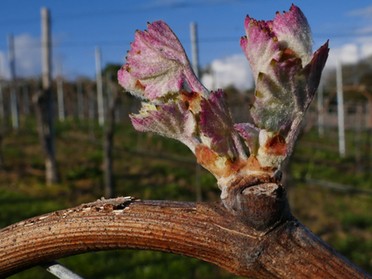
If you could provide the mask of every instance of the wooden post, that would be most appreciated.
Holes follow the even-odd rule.
[[[94,92],[94,86],[93,84],[89,84],[88,87],[89,105],[89,110],[88,114],[90,122],[91,122],[95,121],[96,109],[95,103],[96,97],[95,93]]]
[[[18,130],[19,126],[18,104],[17,99],[17,89],[16,80],[15,59],[15,55],[14,38],[12,34],[8,36],[8,47],[9,57],[10,79],[11,84],[10,99],[10,103],[11,113],[12,125],[13,129]]]
[[[317,97],[317,104],[318,122],[318,134],[320,138],[324,137],[324,96],[323,98],[324,92],[324,85],[322,80],[321,80],[319,85]]]
[[[27,84],[24,84],[22,88],[23,104],[23,111],[24,115],[28,116],[30,113],[30,107],[29,88]]]
[[[344,116],[344,109],[343,94],[343,90],[342,69],[342,65],[340,60],[337,65],[336,71],[337,93],[337,104],[338,126],[338,131],[339,147],[339,151],[340,157],[345,157],[346,153],[345,140]]]
[[[95,135],[94,129],[95,131],[96,112],[97,110],[96,105],[97,95],[94,89],[94,84],[95,83],[91,82],[87,84],[88,96],[88,108],[89,128],[89,133],[92,140],[96,140]]]
[[[99,47],[96,47],[95,53],[96,69],[96,76],[97,92],[97,96],[98,116],[98,122],[100,126],[103,126],[105,121],[104,111],[103,96],[102,74],[101,71],[101,51]]]
[[[5,115],[3,97],[3,93],[2,88],[3,90],[2,70],[2,66],[1,55],[0,57],[0,116],[1,120],[0,131],[0,169],[3,169],[4,165],[3,148],[3,135],[5,128]]]
[[[49,91],[51,87],[52,71],[52,64],[51,59],[52,55],[51,50],[51,36],[50,23],[51,25],[50,17],[50,13],[48,9],[46,8],[42,8],[41,10],[42,24],[42,43],[41,41],[42,47],[42,86],[43,90],[48,91]]]
[[[2,127],[6,126],[5,125],[5,113],[4,106],[3,89],[3,82],[4,81],[0,80],[0,116],[2,123]]]
[[[83,93],[83,82],[80,80],[78,80],[77,83],[77,112],[78,118],[80,121],[84,119],[84,110]]]
[[[0,56],[0,116],[2,124],[1,128],[4,128],[5,124],[5,116],[4,103],[3,86],[3,81],[4,83],[3,76],[3,65],[2,56]]]
[[[192,67],[195,74],[199,79],[199,64],[198,45],[197,29],[197,25],[195,22],[191,22],[190,27],[191,46],[192,50]]]
[[[103,157],[104,179],[104,191],[105,197],[113,197],[115,193],[115,181],[113,171],[113,158],[115,123],[115,112],[118,102],[120,96],[118,90],[113,85],[111,80],[107,78],[107,85],[108,95],[111,95],[111,98],[107,98],[110,100],[107,112],[106,122],[104,127],[103,142]]]
[[[58,113],[59,121],[63,122],[65,120],[65,116],[64,97],[63,83],[62,70],[62,65],[60,64],[58,69],[59,73],[57,79],[57,97],[58,109]]]
[[[49,185],[58,182],[57,167],[55,156],[54,131],[53,118],[53,110],[51,92],[52,63],[51,62],[51,42],[50,19],[49,9],[43,8],[41,9],[42,25],[42,89],[34,98],[36,116],[37,116],[38,129],[39,135],[45,158],[46,178],[46,184]]]

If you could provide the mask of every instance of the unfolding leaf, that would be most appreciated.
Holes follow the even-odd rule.
[[[285,60],[281,62],[273,60],[270,65],[272,69],[270,75],[261,72],[257,79],[255,97],[255,101],[251,109],[251,114],[256,125],[261,128],[271,131],[279,131],[288,129],[296,112],[296,95],[298,95],[305,90],[304,78],[300,77],[300,72],[302,71],[301,60],[294,58],[293,59]]]
[[[118,73],[118,78],[121,85],[128,91],[144,100],[140,113],[131,116],[133,126],[140,131],[151,131],[167,137],[176,139],[184,143],[195,153],[197,148],[205,150],[209,148],[210,152],[199,152],[198,159],[217,176],[223,172],[224,165],[220,162],[231,162],[239,158],[247,158],[240,141],[238,134],[234,129],[230,113],[224,98],[224,93],[220,91],[209,93],[197,79],[191,69],[190,64],[182,47],[176,36],[164,22],[158,21],[148,25],[148,31],[137,31],[125,64]],[[208,156],[207,158],[199,158],[201,156]],[[215,158],[212,163],[211,158]]]
[[[255,125],[260,129],[260,139],[262,134],[266,140],[260,140],[257,156],[259,161],[267,166],[272,163],[272,167],[279,167],[280,163],[291,153],[305,112],[314,96],[317,87],[319,83],[321,73],[326,61],[328,53],[328,47],[327,43],[318,50],[312,58],[312,44],[310,28],[305,17],[299,8],[292,5],[289,11],[283,14],[277,13],[273,21],[258,21],[249,17],[245,19],[246,36],[241,39],[241,45],[251,65],[256,82],[255,99],[250,111]],[[266,147],[280,138],[280,145],[276,144],[274,149]],[[241,126],[239,131],[249,146],[251,138],[243,135]]]
[[[303,70],[302,74],[306,77],[306,89],[302,94],[302,100],[304,101],[297,100],[298,107],[302,110],[305,111],[314,97],[320,81],[322,71],[324,67],[328,57],[329,48],[328,47],[328,42],[327,42],[319,48],[314,54],[311,61],[307,64]],[[298,95],[301,96],[301,94]]]
[[[249,148],[250,154],[255,155],[257,155],[257,153],[259,146],[259,129],[253,125],[249,123],[241,123],[233,125],[235,126],[233,127],[238,131],[239,135],[243,138]]]
[[[310,61],[312,52],[312,39],[310,27],[306,18],[300,9],[296,6],[292,4],[290,8],[289,12],[282,13],[277,12],[276,16],[272,22],[272,30],[278,39],[278,41],[282,46],[282,48],[287,48],[294,52],[296,56],[302,60],[302,66],[306,65]]]
[[[136,130],[144,132],[154,132],[163,136],[176,139],[182,142],[194,151],[197,144],[199,143],[195,136],[195,132],[196,125],[195,120],[192,114],[185,106],[182,102],[170,102],[160,106],[144,103],[139,114],[134,114],[130,116],[133,125]]]
[[[268,69],[272,60],[279,57],[280,53],[280,46],[276,37],[271,30],[271,22],[259,21],[247,16],[244,24],[246,31],[246,36],[242,37],[240,41],[240,44],[247,57],[251,67],[255,81],[257,81],[258,76],[260,72],[268,72]]]
[[[134,42],[131,45],[131,50],[128,52],[126,64],[122,67],[118,74],[119,83],[127,90],[138,97],[155,101],[163,97],[167,97],[178,93],[182,90],[191,92],[194,91],[203,94],[207,94],[207,90],[203,86],[197,79],[192,71],[184,50],[178,39],[168,25],[162,21],[157,21],[148,25],[148,31],[136,31]]]
[[[195,154],[198,161],[218,178],[221,189],[226,192],[225,185],[235,174],[251,175],[264,172],[272,172],[280,168],[283,161],[290,155],[306,110],[314,96],[328,53],[328,44],[323,45],[312,57],[312,44],[309,24],[300,9],[292,5],[289,11],[283,14],[277,13],[272,21],[259,21],[247,16],[245,22],[246,36],[241,38],[241,45],[251,65],[256,84],[255,99],[250,111],[253,123],[240,123],[234,125],[222,91],[210,92],[201,84],[192,71],[189,61],[181,44],[171,29],[162,20],[149,24],[147,31],[137,31],[125,64],[118,73],[119,83],[128,91],[144,100],[140,113],[131,116],[133,125],[137,130],[154,132],[184,142]],[[249,158],[241,144],[239,134],[243,139],[251,152]]]
[[[233,124],[229,110],[225,101],[224,93],[221,89],[215,92],[212,92],[208,99],[203,99],[201,103],[200,123],[200,127],[202,134],[202,139],[207,142],[211,149],[220,154],[227,155],[233,159],[238,157],[238,151],[236,148],[233,136],[236,137],[236,133],[233,128]]]

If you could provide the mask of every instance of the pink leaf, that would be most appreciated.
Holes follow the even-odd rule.
[[[305,17],[299,8],[292,5],[289,11],[282,14],[277,13],[273,20],[265,21],[258,21],[247,16],[245,22],[246,36],[241,39],[241,45],[251,65],[256,83],[255,99],[251,109],[251,113],[254,123],[260,130],[260,135],[258,159],[261,164],[267,166],[278,167],[284,159],[289,156],[292,151],[305,112],[313,98],[319,83],[320,77],[327,58],[329,49],[327,43],[323,46],[312,56],[312,42],[310,28]],[[244,126],[236,126],[240,134],[245,140],[248,145],[252,144],[249,134],[244,134]],[[281,144],[274,144],[275,148],[268,148],[272,142]]]
[[[293,58],[282,62],[272,61],[271,65],[272,69],[272,74],[270,75],[264,73],[260,73],[257,79],[255,96],[255,100],[251,110],[252,117],[256,125],[261,128],[270,131],[277,131],[286,130],[291,124],[294,115],[296,111],[295,102],[295,98],[296,94],[301,94],[301,92],[304,88],[303,79],[299,78],[298,77],[302,70],[300,59]]]
[[[324,45],[319,48],[314,54],[312,60],[306,66],[303,70],[303,75],[307,77],[307,81],[306,90],[304,93],[303,99],[307,100],[307,102],[303,103],[303,110],[307,108],[313,98],[318,87],[320,82],[321,74],[327,60],[329,51],[328,44],[328,40]]]
[[[272,22],[272,29],[278,39],[279,43],[284,45],[282,47],[290,49],[302,60],[303,66],[307,64],[310,60],[311,55],[312,51],[312,40],[310,27],[306,18],[300,9],[296,6],[292,4],[289,11],[282,14],[277,12],[276,16]]]
[[[203,99],[201,104],[200,123],[200,128],[203,136],[207,138],[203,141],[209,141],[210,148],[219,154],[227,156],[232,159],[237,158],[240,150],[237,150],[237,145],[235,139],[237,135],[233,128],[233,124],[229,110],[225,101],[223,90],[219,90],[215,92],[212,92],[208,99]]]
[[[196,125],[192,113],[188,111],[184,104],[180,102],[171,102],[160,106],[148,104],[144,104],[139,114],[135,114],[130,116],[133,125],[136,130],[144,132],[153,132],[161,135],[167,137],[179,140],[189,147],[192,151],[199,142],[196,139],[194,134]]]
[[[245,141],[248,147],[251,154],[256,155],[259,147],[259,129],[253,125],[249,123],[238,123],[240,124],[235,124],[234,127]]]
[[[250,112],[257,127],[274,132],[283,131],[287,132],[296,115],[304,113],[312,99],[319,82],[320,76],[326,60],[328,51],[327,45],[322,47],[311,61],[311,47],[312,43],[309,24],[299,8],[292,5],[289,11],[282,14],[277,13],[273,21],[260,21],[247,17],[245,21],[246,37],[242,38],[241,44],[252,67],[255,77],[256,84],[255,101]]]
[[[162,21],[157,21],[148,25],[148,31],[137,31],[135,35],[135,39],[131,46],[131,50],[128,52],[126,64],[118,71],[118,78],[119,82],[126,90],[139,97],[145,99],[154,100],[175,94],[182,90],[190,92],[194,91],[203,94],[207,94],[207,90],[204,87],[197,79],[192,71],[184,50],[178,39],[168,25]]]
[[[211,148],[211,153],[215,152],[219,160],[232,160],[238,158],[246,158],[237,133],[234,129],[230,114],[223,97],[223,91],[210,94],[197,79],[192,71],[184,50],[176,36],[164,22],[158,21],[148,25],[148,31],[136,31],[135,38],[128,53],[126,64],[118,71],[118,80],[124,89],[145,100],[139,113],[131,116],[133,126],[140,131],[151,131],[167,137],[176,139],[184,143],[194,152],[199,144]]]
[[[269,20],[268,22],[262,21],[258,21],[248,16],[247,16],[244,24],[246,31],[246,36],[241,38],[240,44],[248,59],[253,72],[254,78],[256,80],[260,72],[268,72],[267,67],[268,68],[272,59],[279,57],[280,46],[277,39],[275,35],[272,31],[270,27],[272,23]]]
[[[148,25],[148,31],[137,31],[125,64],[118,72],[119,83],[128,91],[145,101],[139,113],[130,117],[136,130],[154,132],[164,136],[176,139],[187,145],[195,154],[199,162],[219,178],[234,175],[239,171],[249,171],[243,166],[264,170],[276,170],[291,153],[305,112],[314,96],[328,53],[328,44],[323,45],[312,57],[312,44],[309,24],[300,9],[292,5],[289,11],[283,14],[277,13],[273,20],[259,21],[247,16],[245,22],[246,36],[241,38],[241,45],[251,65],[256,84],[255,99],[251,109],[253,124],[243,123],[234,125],[222,90],[210,93],[199,81],[192,71],[189,61],[181,44],[171,29],[163,21],[157,21]],[[243,138],[252,156],[248,158],[241,144],[239,135]]]

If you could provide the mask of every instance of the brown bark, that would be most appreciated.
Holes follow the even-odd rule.
[[[65,210],[55,212],[23,221],[0,230],[0,277],[10,275],[32,266],[63,257],[90,251],[128,248],[157,250],[190,256],[213,263],[235,274],[256,278],[367,278],[368,275],[356,267],[323,242],[291,216],[267,231],[257,232],[239,218],[235,217],[220,204],[162,201],[143,201],[122,197],[117,199],[102,200]]]

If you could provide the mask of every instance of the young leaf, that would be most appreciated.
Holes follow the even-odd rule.
[[[195,129],[196,125],[195,120],[191,112],[187,110],[184,103],[171,101],[161,106],[144,103],[139,114],[134,114],[130,116],[133,125],[136,130],[144,132],[154,132],[166,137],[177,139],[185,144],[192,150],[194,150],[196,145],[199,143],[195,137]]]
[[[134,42],[131,45],[131,50],[128,52],[126,64],[122,67],[118,74],[119,83],[127,90],[138,97],[154,101],[177,93],[182,90],[190,92],[197,92],[206,96],[208,92],[198,80],[192,71],[184,50],[178,39],[168,25],[161,21],[157,21],[148,25],[148,31],[136,31]]]
[[[328,55],[328,43],[322,46],[312,57],[311,52],[312,44],[310,28],[305,17],[299,8],[292,5],[289,11],[283,14],[277,13],[273,21],[258,21],[247,16],[245,22],[246,36],[241,39],[241,45],[251,65],[256,83],[255,100],[251,109],[251,113],[255,126],[260,129],[260,137],[257,158],[263,167],[280,168],[281,163],[291,154],[305,112],[313,98],[319,83],[320,77]],[[239,133],[242,135],[241,126]]]
[[[227,154],[232,159],[239,157],[239,152],[236,148],[234,140],[237,136],[234,130],[232,119],[224,98],[224,93],[221,89],[215,92],[212,92],[208,99],[203,99],[201,103],[200,126],[202,137],[208,144],[210,148],[219,154]]]
[[[242,159],[247,157],[240,141],[238,134],[234,129],[232,120],[222,90],[210,93],[198,80],[192,70],[188,59],[179,41],[167,24],[161,21],[157,21],[148,25],[148,31],[137,31],[125,64],[118,72],[118,80],[125,90],[144,100],[140,112],[131,116],[132,124],[137,130],[154,132],[167,137],[177,139],[189,147],[196,155],[199,162],[217,177],[221,176],[226,171],[224,161],[227,165],[238,159]]]
[[[277,183],[277,171],[291,153],[305,112],[314,96],[328,53],[328,42],[312,55],[312,46],[310,28],[304,15],[296,6],[292,5],[289,11],[283,14],[277,13],[273,21],[259,21],[247,16],[245,22],[246,36],[241,39],[241,45],[251,65],[256,84],[255,99],[250,111],[254,123],[240,123],[234,125],[222,90],[210,93],[200,82],[192,71],[189,61],[179,41],[168,25],[161,21],[148,24],[148,31],[137,31],[125,64],[118,73],[118,81],[125,89],[144,101],[140,112],[131,116],[133,126],[140,131],[149,131],[181,141],[195,153],[198,162],[216,176],[223,200],[230,194],[236,183],[245,187],[264,181]],[[249,158],[241,144],[239,134],[250,150]]]

